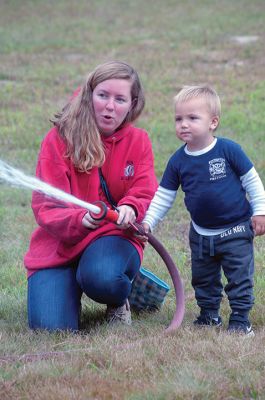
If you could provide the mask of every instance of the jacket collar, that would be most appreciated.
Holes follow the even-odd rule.
[[[128,123],[120,129],[108,136],[101,135],[101,140],[102,138],[103,143],[107,144],[109,143],[113,143],[113,141],[117,142],[124,138],[124,137],[129,135],[132,127],[132,125]]]

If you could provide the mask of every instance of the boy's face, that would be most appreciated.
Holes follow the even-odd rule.
[[[213,140],[213,131],[217,128],[219,121],[219,116],[211,116],[210,110],[204,99],[200,98],[196,98],[176,104],[176,113],[175,118],[176,134],[179,139],[187,143],[188,150],[193,151],[200,150],[210,145]]]

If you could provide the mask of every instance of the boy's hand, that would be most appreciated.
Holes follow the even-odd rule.
[[[150,226],[146,223],[143,223],[141,224],[144,229],[145,232],[147,233],[151,232]]]
[[[256,215],[252,217],[252,224],[255,236],[263,235],[265,232],[265,216],[261,215]]]
[[[134,234],[137,238],[138,239],[143,242],[147,242],[148,240],[147,236],[139,234],[140,233],[136,233]],[[148,224],[144,223],[141,224],[141,225],[145,232],[148,233],[150,232],[150,228]]]

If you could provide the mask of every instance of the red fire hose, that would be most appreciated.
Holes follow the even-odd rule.
[[[173,260],[169,254],[160,241],[159,241],[150,233],[146,233],[141,225],[135,223],[130,225],[133,230],[141,235],[147,236],[149,242],[152,246],[158,253],[164,262],[167,268],[172,280],[175,292],[176,302],[176,309],[172,320],[170,324],[165,331],[166,333],[170,333],[176,330],[181,324],[184,316],[185,308],[185,299],[184,290],[180,275],[178,270]],[[104,202],[101,201],[93,203],[100,208],[101,212],[96,214],[97,213],[90,212],[93,219],[97,220],[101,220],[105,218],[110,221],[115,223],[118,219],[118,215],[116,211],[108,208]]]

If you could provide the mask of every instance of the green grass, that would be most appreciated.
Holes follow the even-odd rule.
[[[81,0],[77,3],[70,1],[10,0],[1,2],[0,27],[0,158],[30,174],[34,173],[40,142],[51,125],[49,120],[64,104],[89,71],[99,63],[112,59],[125,60],[136,67],[142,79],[146,95],[146,109],[137,124],[149,132],[153,145],[157,177],[161,176],[168,158],[180,144],[175,137],[172,99],[181,85],[203,82],[211,83],[220,93],[222,104],[222,117],[218,135],[229,137],[239,142],[253,161],[261,177],[265,182],[264,145],[264,47],[265,30],[264,25],[265,8],[263,0],[199,0],[132,1],[126,0]],[[132,329],[109,329],[104,322],[104,307],[83,298],[83,329],[81,334],[32,332],[27,328],[26,301],[27,287],[23,259],[35,223],[30,207],[30,193],[0,184],[0,233],[1,237],[0,258],[0,353],[6,357],[1,363],[0,382],[0,399],[158,399],[265,399],[265,385],[264,377],[265,301],[264,258],[265,254],[264,237],[255,239],[256,268],[255,283],[256,303],[251,314],[256,333],[255,339],[249,341],[225,334],[225,329],[219,332],[193,330],[192,323],[197,311],[191,284],[188,239],[189,217],[183,206],[183,194],[179,194],[175,204],[163,223],[156,229],[156,235],[167,248],[178,266],[185,286],[186,298],[186,315],[182,326],[172,337],[165,336],[162,331],[171,320],[175,309],[174,293],[171,291],[161,312],[155,314],[135,315]],[[143,264],[171,284],[169,276],[162,262],[152,248],[148,245]],[[257,36],[258,40],[244,44],[237,43],[236,36]],[[222,306],[222,314],[226,325],[229,315],[229,303],[224,299]]]

